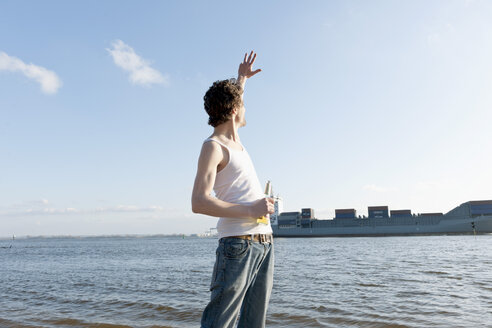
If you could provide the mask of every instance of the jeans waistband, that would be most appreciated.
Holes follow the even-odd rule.
[[[224,238],[238,238],[242,239],[255,241],[263,243],[268,242],[272,243],[273,241],[273,235],[271,234],[247,234],[249,235],[245,235],[229,236]]]

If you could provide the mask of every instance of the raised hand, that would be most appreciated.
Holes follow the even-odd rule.
[[[255,61],[256,57],[256,52],[255,54],[252,50],[248,57],[247,52],[242,63],[240,63],[238,71],[238,80],[242,82],[260,72],[261,72],[261,69],[252,70],[252,66]]]

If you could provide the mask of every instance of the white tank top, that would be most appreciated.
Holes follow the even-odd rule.
[[[212,138],[208,138],[204,142],[214,141],[226,148],[229,154],[229,161],[223,169],[217,173],[213,189],[217,198],[224,201],[236,204],[250,204],[259,199],[266,197],[263,191],[251,159],[244,146],[242,151],[230,148],[221,142]],[[269,234],[273,232],[269,221],[268,225],[256,223],[257,218],[231,218],[221,217],[217,224],[217,230],[219,238],[230,236],[253,234]]]

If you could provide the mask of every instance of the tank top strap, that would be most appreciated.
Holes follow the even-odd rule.
[[[214,141],[223,146],[228,150],[230,150],[228,146],[223,143],[222,142],[212,138],[207,138],[204,142],[204,143],[210,141]]]

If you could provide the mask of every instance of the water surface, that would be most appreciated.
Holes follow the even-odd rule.
[[[436,236],[414,237],[275,239],[275,281],[267,319],[267,327],[492,327],[492,235],[475,236]],[[83,238],[38,238],[16,239],[11,249],[0,248],[0,327],[198,327],[202,311],[210,295],[208,288],[215,258],[216,238],[140,237],[87,237]],[[10,241],[0,239],[0,246],[8,246]]]

